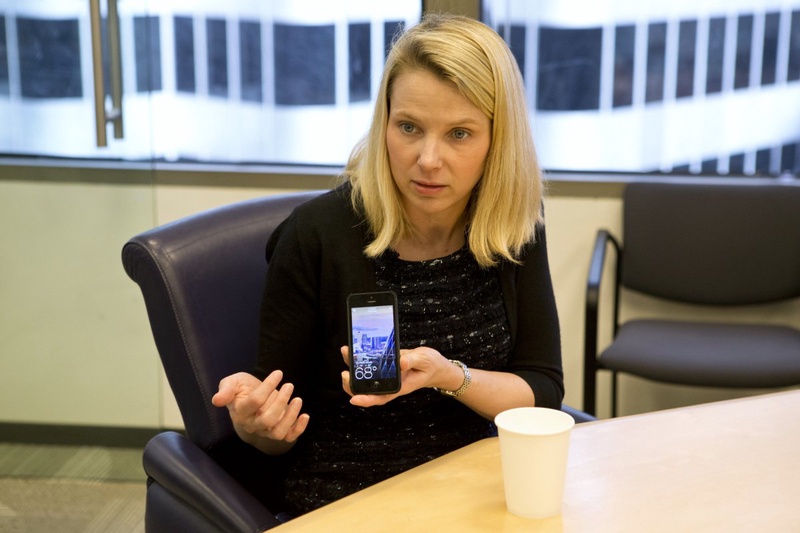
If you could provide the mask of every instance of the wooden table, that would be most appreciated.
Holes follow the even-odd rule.
[[[800,390],[760,396],[582,424],[573,429],[562,515],[544,520],[524,519],[506,512],[497,439],[485,439],[404,473],[273,529],[278,533],[305,532],[393,532],[563,532],[800,532]]]

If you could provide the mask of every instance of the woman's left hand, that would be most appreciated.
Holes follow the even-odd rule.
[[[357,406],[364,407],[383,405],[400,396],[405,395],[425,387],[437,386],[437,381],[441,379],[443,373],[453,370],[453,365],[435,349],[423,346],[410,350],[400,350],[401,388],[399,392],[391,394],[362,394],[354,395],[350,387],[350,371],[342,371],[342,387],[351,397],[350,403]],[[347,346],[343,346],[340,350],[345,362],[349,366],[349,350]]]

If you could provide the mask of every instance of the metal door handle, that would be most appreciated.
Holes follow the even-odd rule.
[[[97,141],[98,148],[107,146],[106,124],[111,121],[114,125],[114,138],[123,139],[122,95],[122,75],[120,41],[119,20],[117,6],[117,0],[108,0],[108,16],[109,60],[112,108],[107,111],[105,103],[105,90],[102,57],[103,47],[101,25],[100,0],[89,0],[94,88],[95,118]]]

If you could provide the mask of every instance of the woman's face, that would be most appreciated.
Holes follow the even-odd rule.
[[[491,142],[491,122],[485,114],[457,90],[455,84],[440,79],[426,70],[411,70],[399,74],[395,80],[389,99],[389,114],[386,141],[392,175],[401,195],[403,204],[413,224],[435,223],[454,224],[458,222],[466,207],[473,189],[481,178]]]

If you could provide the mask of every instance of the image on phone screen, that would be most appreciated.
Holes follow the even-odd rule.
[[[379,393],[396,392],[399,388],[398,347],[396,341],[396,307],[393,301],[381,296],[366,296],[354,295],[349,304],[351,335],[351,387],[354,393]]]

